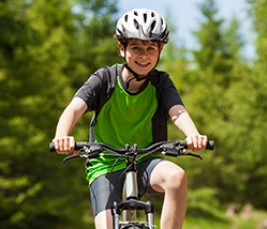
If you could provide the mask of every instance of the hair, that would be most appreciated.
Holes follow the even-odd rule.
[[[139,39],[137,38],[127,38],[120,36],[119,36],[116,34],[114,34],[114,38],[119,42],[126,48],[128,44],[128,41],[132,39]],[[151,42],[159,44],[158,45],[158,47],[160,47],[166,43],[158,40],[142,40],[144,44],[145,43],[151,41]]]

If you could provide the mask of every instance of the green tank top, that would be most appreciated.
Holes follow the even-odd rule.
[[[157,109],[158,105],[156,95],[156,90],[149,80],[145,89],[139,93],[131,94],[125,91],[120,81],[119,76],[117,76],[116,84],[113,92],[109,100],[104,104],[97,117],[97,120],[94,129],[95,138],[96,142],[104,142],[118,148],[124,148],[126,143],[132,146],[135,142],[138,148],[144,148],[150,145],[153,139],[152,132],[152,118]],[[97,177],[110,172],[117,157],[104,156],[90,161],[92,165],[87,170],[87,176],[90,185]],[[120,159],[112,171],[117,171],[126,167],[124,159]]]

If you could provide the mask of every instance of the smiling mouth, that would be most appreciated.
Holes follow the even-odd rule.
[[[151,63],[149,62],[145,63],[137,62],[136,63],[143,66],[147,66]]]

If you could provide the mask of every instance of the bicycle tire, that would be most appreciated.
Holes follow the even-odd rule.
[[[129,223],[131,224],[124,225],[119,228],[121,229],[149,229],[146,225],[137,223]]]

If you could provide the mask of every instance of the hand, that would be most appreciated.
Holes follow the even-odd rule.
[[[186,139],[188,147],[188,150],[190,150],[194,152],[200,152],[205,150],[208,140],[207,136],[198,134],[194,134],[196,135],[189,135]],[[185,152],[186,152],[186,150],[182,151]]]
[[[72,155],[77,155],[78,153],[78,151],[74,151],[75,145],[75,141],[74,137],[69,136],[66,136],[62,137],[57,137],[53,139],[53,143],[54,143],[57,153],[61,154],[65,154],[72,153]]]

